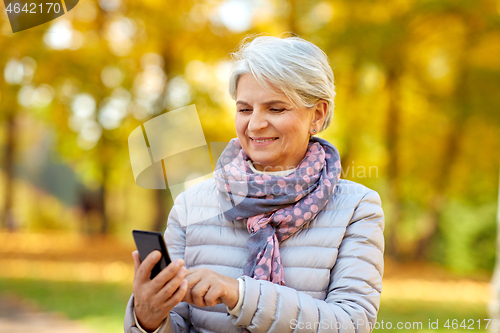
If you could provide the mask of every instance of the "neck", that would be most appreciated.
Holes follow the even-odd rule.
[[[284,166],[261,166],[263,165],[253,163],[254,168],[262,172],[279,172],[296,169],[296,166],[282,167]]]
[[[257,166],[253,164],[251,160],[247,160],[248,164],[254,173],[266,174],[278,176],[286,176],[295,171],[295,168],[284,170],[284,168],[279,167],[279,170],[277,171],[270,171],[269,169],[265,168],[262,169],[264,170],[260,170],[255,167]]]

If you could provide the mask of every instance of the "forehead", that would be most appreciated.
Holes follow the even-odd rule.
[[[236,93],[237,97],[237,101],[249,103],[261,103],[266,102],[267,105],[270,102],[277,103],[275,102],[289,103],[290,101],[283,92],[276,93],[269,89],[262,87],[256,79],[250,74],[243,74],[239,79]]]

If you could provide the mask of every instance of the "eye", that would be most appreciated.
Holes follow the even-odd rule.
[[[280,109],[273,108],[269,110],[272,110],[270,111],[277,112],[282,112],[287,109],[284,108]]]
[[[238,110],[238,112],[247,112],[252,110],[249,109],[242,109]]]

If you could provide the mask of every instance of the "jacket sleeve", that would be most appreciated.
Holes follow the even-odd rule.
[[[383,237],[384,219],[380,197],[377,192],[370,190],[360,201],[354,211],[338,250],[338,255],[335,265],[331,270],[329,286],[325,300],[318,300],[307,294],[288,287],[244,276],[244,295],[242,308],[239,317],[231,316],[233,324],[246,327],[250,332],[322,332],[363,333],[372,331],[376,321],[382,287],[384,241]]]
[[[168,217],[167,226],[164,237],[169,255],[172,261],[178,258],[184,259],[186,240],[186,231],[187,211],[183,192],[176,199],[173,207]],[[158,333],[185,333],[189,332],[189,308],[187,302],[181,302],[173,308],[168,317],[164,320]],[[133,294],[128,303],[126,310],[124,324],[124,329],[125,333],[142,333],[136,326],[133,311]]]

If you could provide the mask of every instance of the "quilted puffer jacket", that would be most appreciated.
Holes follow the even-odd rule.
[[[384,241],[383,237],[384,217],[378,193],[360,184],[341,179],[326,207],[308,224],[280,244],[286,287],[244,276],[244,293],[241,311],[238,317],[228,314],[226,306],[222,303],[212,307],[200,308],[181,301],[173,310],[161,326],[160,333],[175,332],[215,332],[220,333],[239,332],[240,325],[252,332],[357,332],[371,332],[376,320],[382,287]],[[242,275],[248,252],[246,245],[249,233],[243,221],[227,221],[218,207],[215,180],[212,178],[190,188],[177,197],[168,219],[167,226],[164,236],[171,259],[183,258],[187,268],[203,267],[236,279]],[[133,294],[127,306],[124,326],[126,333],[140,333],[133,318]]]

